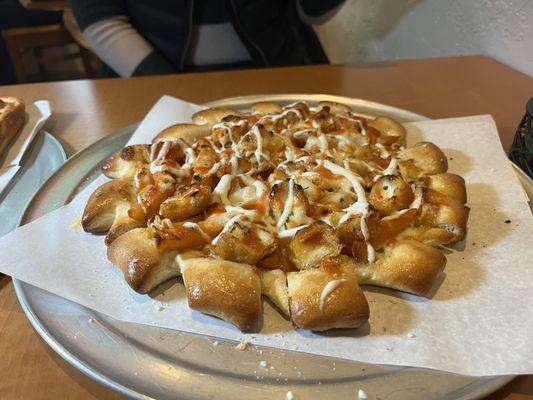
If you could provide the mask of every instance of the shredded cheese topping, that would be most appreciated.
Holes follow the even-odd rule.
[[[319,307],[321,311],[323,311],[328,297],[344,282],[346,282],[346,279],[336,279],[338,280],[333,280],[327,283],[324,287],[321,293]]]
[[[219,235],[212,239],[194,222],[185,222],[183,226],[197,231],[206,241],[213,244],[237,222],[247,224],[258,223],[271,234],[279,238],[293,237],[299,230],[308,226],[314,220],[300,211],[301,202],[296,199],[296,183],[302,187],[309,203],[324,201],[328,204],[343,204],[340,215],[335,218],[330,214],[315,218],[337,227],[357,215],[360,219],[360,229],[366,243],[368,263],[374,263],[376,254],[371,242],[366,221],[370,211],[366,188],[382,176],[395,174],[399,166],[394,149],[379,143],[373,145],[382,159],[390,158],[389,166],[383,169],[374,166],[373,160],[366,161],[360,157],[352,158],[363,146],[369,146],[370,140],[361,121],[348,115],[330,114],[328,121],[338,120],[341,131],[331,131],[326,120],[309,119],[294,105],[289,105],[278,115],[265,115],[257,120],[247,119],[220,122],[212,126],[212,131],[223,130],[202,140],[203,145],[207,144],[215,151],[217,158],[203,176],[214,179],[216,184],[212,192],[211,204],[218,203],[223,206],[229,218]],[[191,175],[201,148],[198,143],[190,145],[182,140],[161,142],[151,146],[149,168],[151,173],[166,173],[180,179]],[[277,220],[271,216],[268,205],[269,197],[264,198],[274,184],[288,182],[288,189],[281,214]],[[173,160],[167,160],[174,144],[181,146],[184,156],[182,166]],[[410,208],[420,208],[422,201],[421,188],[412,186],[416,197]],[[266,182],[258,175],[273,166],[275,171]],[[135,186],[140,189],[143,182],[137,173],[134,177]],[[341,280],[329,286],[324,295],[335,289]],[[295,117],[280,125],[275,123],[290,115]],[[391,184],[387,192],[391,199],[394,195],[394,188]],[[162,220],[160,224],[163,228],[173,223]],[[147,209],[139,196],[138,201],[146,213]],[[320,167],[329,171],[331,175],[324,174]],[[250,135],[255,138],[255,143],[250,143]],[[265,204],[258,206],[258,202],[267,200]],[[278,170],[282,174],[280,179],[276,174]],[[371,173],[372,179],[364,174]]]

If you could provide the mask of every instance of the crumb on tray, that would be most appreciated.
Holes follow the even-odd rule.
[[[248,349],[250,345],[249,342],[243,340],[238,344],[235,347],[236,350],[244,351]]]
[[[76,230],[81,227],[81,218],[76,218],[72,223],[70,226],[70,227],[72,230]]]

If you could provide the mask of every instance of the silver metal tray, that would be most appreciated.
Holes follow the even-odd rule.
[[[63,148],[57,139],[45,131],[41,131],[34,139],[31,144],[23,159],[23,165],[5,190],[0,196],[0,237],[6,234],[17,226],[27,204],[43,183],[66,161],[67,157]]]
[[[218,340],[216,346],[214,338],[117,321],[111,318],[27,284],[14,280],[16,292],[23,309],[36,330],[53,349],[74,366],[98,381],[134,398],[181,399],[284,399],[288,390],[302,399],[355,399],[359,389],[364,389],[371,399],[477,399],[497,389],[511,380],[512,376],[481,378],[464,376],[416,368],[373,365],[253,346],[247,351],[235,351],[233,342]],[[101,162],[116,150],[122,147],[134,131],[135,124],[102,139],[70,158],[42,187],[30,203],[21,222],[26,223],[68,202],[98,175]],[[366,101],[327,95],[273,95],[239,97],[208,103],[209,106],[224,106],[245,109],[253,102],[272,100],[285,104],[304,99],[311,104],[323,99],[338,101],[348,104],[359,113],[370,116],[378,114],[392,116],[403,122],[427,119],[422,116],[392,107]],[[262,369],[258,364],[263,359],[274,369]]]

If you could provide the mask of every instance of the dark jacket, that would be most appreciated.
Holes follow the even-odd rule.
[[[312,28],[300,20],[295,0],[226,0],[226,8],[233,26],[252,57],[252,66],[278,66],[327,63],[328,60]],[[147,61],[154,64],[163,61],[172,65],[175,71],[184,71],[184,58],[192,26],[193,0],[71,0],[71,6],[82,31],[88,26],[101,20],[119,15],[126,15],[140,34],[159,51]],[[303,11],[311,17],[319,17],[341,4],[343,0],[298,0]]]

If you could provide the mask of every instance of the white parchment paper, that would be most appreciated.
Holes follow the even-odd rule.
[[[13,143],[9,145],[4,154],[0,154],[0,195],[16,174],[20,168],[22,159],[26,151],[36,135],[40,130],[51,115],[50,103],[45,100],[40,100],[31,104],[26,107],[26,121],[24,126],[17,136]]]
[[[423,139],[436,143],[448,155],[450,172],[461,174],[466,179],[471,213],[465,242],[445,251],[448,261],[445,271],[429,299],[369,286],[364,288],[370,304],[371,316],[368,324],[356,330],[340,330],[319,335],[294,329],[291,324],[266,304],[262,332],[251,335],[243,334],[224,321],[189,310],[182,284],[177,284],[155,298],[135,294],[125,282],[120,271],[107,261],[103,237],[86,234],[80,229],[72,229],[71,224],[80,217],[87,198],[97,183],[93,183],[70,204],[16,230],[0,239],[0,271],[117,319],[237,340],[248,340],[254,344],[366,362],[431,368],[472,375],[533,374],[533,220],[525,195],[502,149],[494,122],[490,116],[476,116],[407,124],[410,144]],[[201,107],[165,96],[152,109],[131,139],[130,143],[146,143],[162,129],[173,123],[189,121],[190,115]]]

